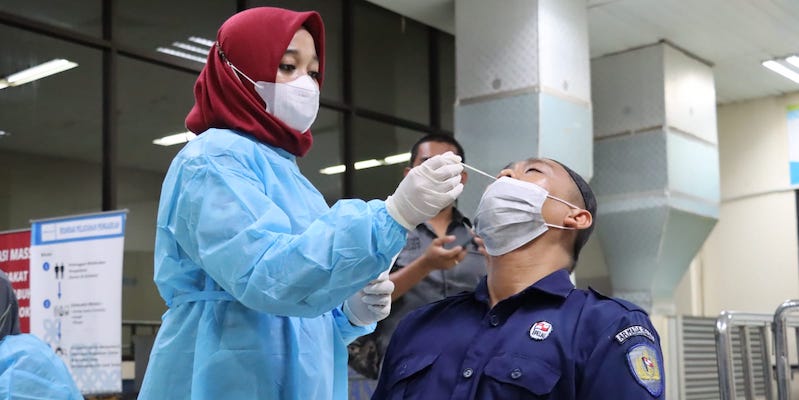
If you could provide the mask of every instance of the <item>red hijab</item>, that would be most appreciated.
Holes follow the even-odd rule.
[[[310,130],[305,133],[294,130],[266,111],[264,102],[255,90],[252,83],[244,78],[239,78],[234,70],[226,64],[214,45],[209,53],[206,65],[201,72],[194,87],[195,104],[185,120],[187,128],[198,135],[210,128],[227,128],[251,134],[264,143],[281,148],[297,156],[305,156],[313,141]],[[255,81],[274,82],[279,64],[290,42],[297,30],[304,27],[313,37],[319,61],[320,77],[317,82],[322,86],[324,67],[324,29],[321,17],[315,12],[296,12],[279,8],[257,7],[237,13],[224,22],[218,31],[217,42],[227,59],[240,70]]]

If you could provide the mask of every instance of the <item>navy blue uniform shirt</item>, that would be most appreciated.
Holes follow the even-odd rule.
[[[645,312],[631,303],[603,296],[597,292],[574,289],[566,270],[558,270],[519,293],[491,307],[485,278],[474,291],[453,296],[422,308],[410,314],[402,321],[392,337],[373,399],[503,399],[577,399],[584,400],[607,399],[621,400],[664,399],[664,370],[658,335]]]

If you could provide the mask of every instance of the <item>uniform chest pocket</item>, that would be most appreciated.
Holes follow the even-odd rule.
[[[514,399],[545,399],[549,397],[560,378],[560,371],[542,360],[516,355],[503,355],[491,359],[485,368],[484,373],[486,378],[482,380],[479,388],[480,398],[509,400]]]
[[[392,376],[392,379],[388,382],[389,392],[391,394],[390,399],[395,400],[410,398],[424,398],[424,394],[425,377],[426,373],[438,358],[438,354],[428,354],[426,355],[410,356],[402,360],[395,365],[396,371]]]

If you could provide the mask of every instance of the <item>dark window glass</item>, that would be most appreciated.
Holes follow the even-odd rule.
[[[357,117],[354,121],[354,132],[353,136],[354,154],[356,164],[354,174],[354,197],[367,200],[375,198],[384,199],[394,191],[397,185],[403,177],[404,168],[409,165],[409,161],[392,164],[386,162],[385,158],[410,152],[412,146],[424,133]],[[359,169],[360,162],[368,163],[371,159],[382,165]]]
[[[319,112],[316,120],[311,129],[314,140],[313,146],[306,156],[298,159],[298,164],[304,176],[309,179],[324,196],[328,204],[332,204],[343,196],[343,189],[342,185],[343,175],[335,170],[343,168],[341,155],[343,137],[342,132],[342,113],[322,108]],[[335,167],[332,171],[324,168]]]
[[[117,106],[119,110],[117,123],[118,139],[117,199],[119,208],[129,210],[125,242],[123,281],[123,298],[138,300],[123,302],[122,319],[143,320],[157,320],[165,310],[164,302],[160,297],[153,282],[154,237],[156,230],[156,218],[161,187],[165,173],[173,157],[182,148],[183,143],[167,146],[155,145],[152,140],[186,131],[184,124],[185,117],[194,102],[192,90],[196,74],[177,71],[121,56],[118,60]]]
[[[156,174],[159,180],[162,179],[173,157],[181,148],[182,144],[163,146],[153,144],[153,140],[174,134],[186,132],[185,118],[194,103],[193,86],[197,78],[196,74],[173,70],[122,56],[120,56],[118,63],[117,99],[119,112],[117,121],[118,137],[118,163],[120,168],[135,169]],[[122,192],[119,199],[123,199]]]
[[[102,34],[102,15],[101,0],[3,0],[0,4],[0,10],[19,15],[45,23],[100,38]]]
[[[203,41],[215,41],[218,28],[225,20],[236,12],[236,1],[209,1],[199,2],[191,0],[173,0],[167,1],[145,0],[116,0],[116,18],[114,22],[114,39],[122,45],[146,52],[150,52],[160,58],[187,65],[196,66],[198,70],[202,67],[211,44]]]
[[[5,132],[0,138],[0,180],[4,188],[0,191],[0,230],[29,227],[29,219],[52,217],[101,210],[101,131],[102,127],[101,90],[101,52],[23,30],[0,25],[0,47],[3,53],[0,76],[6,77],[22,70],[56,59],[64,59],[78,64],[74,68],[23,84],[0,89],[0,131]]]
[[[356,2],[354,9],[354,26],[353,71],[354,99],[357,106],[425,124],[429,124],[429,106],[428,35],[426,26],[365,2]]]
[[[437,34],[438,46],[438,56],[439,62],[438,66],[440,102],[439,106],[440,110],[440,120],[441,128],[448,131],[454,131],[454,114],[455,92],[455,41],[454,36],[441,32]]]

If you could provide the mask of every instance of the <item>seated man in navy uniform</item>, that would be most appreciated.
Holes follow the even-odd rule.
[[[592,231],[597,202],[590,187],[579,175],[556,161],[545,159],[531,159],[511,164],[500,173],[500,178],[485,190],[476,214],[476,232],[483,239],[488,258],[487,275],[473,291],[453,296],[415,311],[402,321],[392,337],[373,399],[570,399],[591,400],[598,399],[664,399],[664,369],[658,335],[645,312],[633,304],[604,296],[596,292],[576,289],[568,278],[579,253]]]

